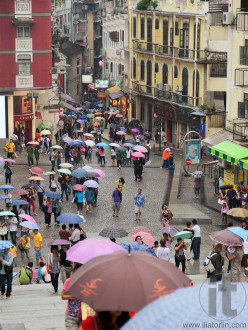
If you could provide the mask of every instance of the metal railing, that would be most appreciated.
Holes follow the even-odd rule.
[[[194,97],[186,95],[182,95],[182,93],[179,93],[171,91],[167,91],[159,89],[158,88],[142,84],[140,84],[137,82],[133,82],[132,85],[132,89],[139,94],[142,94],[148,97],[156,98],[157,99],[175,103],[180,105],[184,105],[193,107],[202,104],[201,101],[201,97]]]
[[[215,12],[227,12],[228,10],[228,1],[226,0],[210,0],[209,3],[209,8],[208,12],[210,13]]]
[[[238,86],[243,87],[248,86],[248,69],[238,68],[240,69],[235,69],[235,86]]]
[[[248,31],[248,8],[238,8],[236,14],[236,29],[239,31]]]

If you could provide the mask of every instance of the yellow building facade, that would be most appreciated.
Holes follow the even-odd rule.
[[[208,2],[202,1],[176,1],[171,0],[158,2],[157,8],[153,10],[137,10],[137,1],[129,0],[129,52],[130,68],[129,77],[130,84],[129,95],[130,99],[129,120],[136,118],[143,122],[146,129],[154,132],[157,128],[154,124],[154,112],[163,118],[162,129],[166,132],[168,142],[175,146],[179,146],[183,135],[190,129],[199,129],[204,120],[203,117],[192,114],[201,108],[204,103],[204,95],[206,87],[207,66],[205,61],[208,31],[207,22]]]

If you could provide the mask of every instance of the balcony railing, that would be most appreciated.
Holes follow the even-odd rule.
[[[24,89],[25,88],[32,88],[33,86],[33,75],[16,75],[16,88]]]
[[[32,51],[32,38],[16,38],[16,51]]]
[[[248,65],[248,46],[240,46],[240,64],[243,65]]]
[[[228,10],[228,1],[226,0],[210,0],[209,3],[209,8],[208,12],[210,13],[217,12],[227,12]]]
[[[16,17],[29,16],[32,14],[31,1],[32,0],[16,0],[15,3],[15,15]]]
[[[248,86],[248,69],[245,69],[241,68],[239,69],[235,69],[235,86],[238,86],[243,87]]]
[[[199,63],[214,64],[223,63],[227,63],[227,52],[216,52],[205,50],[204,53],[204,57],[202,59],[198,60]]]
[[[236,29],[239,31],[248,31],[248,9],[246,8],[239,8],[238,10],[237,8],[236,25]]]
[[[199,97],[192,97],[187,95],[183,95],[180,93],[169,91],[162,90],[155,87],[140,84],[136,82],[132,82],[133,90],[139,94],[142,94],[148,96],[146,97],[151,97],[157,99],[170,102],[177,104],[194,107],[195,106],[202,104],[201,102],[201,98]]]

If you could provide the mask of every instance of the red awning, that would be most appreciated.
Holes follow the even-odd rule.
[[[71,96],[70,96],[62,92],[61,93],[61,99],[63,99],[72,103],[78,104],[77,103]]]
[[[89,84],[88,87],[90,89],[96,90],[97,92],[97,89],[96,89],[94,84]]]
[[[75,41],[75,44],[85,47],[89,44],[87,42],[79,41]]]
[[[42,116],[41,112],[35,111],[35,116],[37,119],[41,119],[42,121]]]
[[[218,160],[210,162],[207,163],[204,163],[201,165],[203,168],[208,167],[213,165],[217,165],[218,164]]]

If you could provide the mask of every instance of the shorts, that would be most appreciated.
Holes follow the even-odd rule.
[[[200,188],[194,188],[194,192],[195,194],[199,194]]]
[[[112,205],[113,210],[118,210],[119,212],[120,208],[120,202],[113,202],[113,207]]]
[[[117,159],[116,158],[116,156],[112,155],[111,158],[113,160]]]
[[[135,213],[141,213],[142,207],[138,207],[140,206],[135,205]]]
[[[23,249],[25,250],[21,251],[21,258],[24,259],[24,254],[26,254],[26,257],[29,258],[30,257],[29,253],[29,249]]]
[[[38,260],[39,259],[42,257],[42,251],[41,253],[42,248],[41,247],[39,251],[38,252],[38,247],[34,247],[36,259]]]
[[[82,212],[83,208],[83,202],[81,203],[77,203],[77,210],[80,211],[81,210]]]

